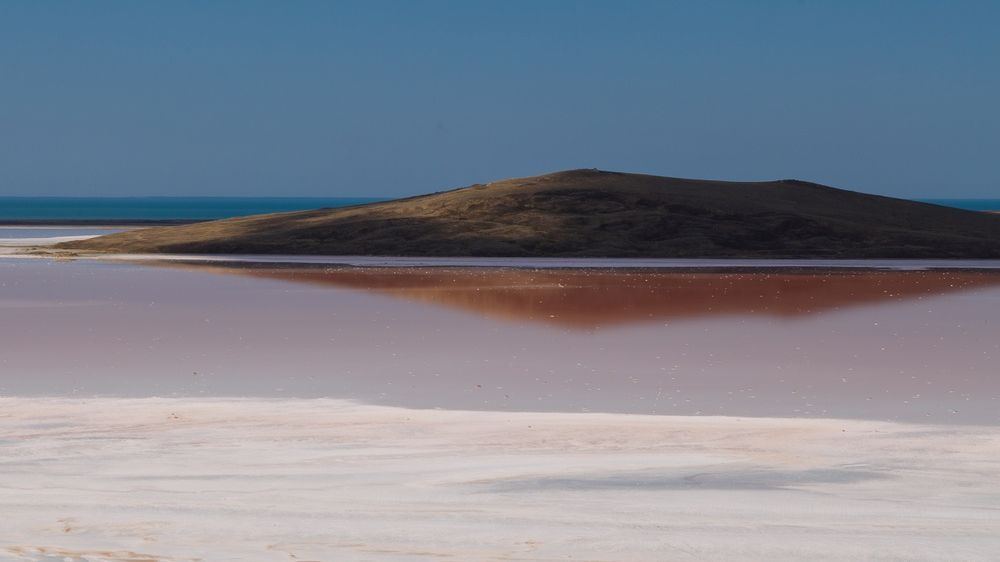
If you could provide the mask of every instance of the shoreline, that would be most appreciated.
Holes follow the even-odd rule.
[[[0,254],[0,258],[5,257],[52,259],[70,259],[112,262],[171,262],[197,264],[232,264],[244,267],[273,267],[277,266],[326,267],[419,268],[451,267],[464,268],[576,269],[615,270],[726,271],[760,272],[800,270],[820,271],[825,270],[868,270],[877,269],[902,271],[951,270],[1000,270],[1000,259],[934,259],[884,258],[862,259],[796,258],[786,259],[734,258],[587,258],[503,257],[431,257],[226,254],[114,254],[58,250],[45,245],[28,247],[16,246],[19,251],[13,254]]]
[[[105,227],[135,227],[170,226],[205,222],[212,219],[85,219],[0,219],[0,227],[10,226],[25,227],[92,227],[96,228]]]
[[[549,409],[475,407],[444,405],[415,405],[327,395],[292,394],[194,394],[176,393],[160,395],[156,394],[86,394],[68,395],[18,392],[9,394],[0,393],[0,405],[6,402],[32,401],[70,406],[94,403],[149,403],[170,402],[190,404],[212,403],[229,404],[258,403],[264,404],[297,403],[320,406],[327,404],[364,410],[405,411],[415,415],[432,415],[443,412],[459,415],[492,417],[501,416],[588,418],[618,418],[630,420],[642,420],[648,423],[673,423],[679,420],[694,423],[732,422],[749,423],[816,424],[884,424],[916,428],[931,427],[956,431],[977,430],[1000,433],[1000,422],[976,422],[943,418],[899,418],[819,414],[781,415],[753,413],[688,413],[684,412],[656,413],[608,409]]]
[[[804,257],[782,258],[738,257],[681,258],[605,257],[506,257],[371,255],[180,253],[116,253],[97,250],[80,250],[55,247],[62,243],[99,238],[101,234],[87,234],[82,231],[90,229],[118,229],[126,231],[149,227],[191,224],[207,221],[193,220],[0,220],[0,231],[6,228],[38,230],[43,232],[47,229],[81,229],[80,235],[57,237],[3,238],[0,232],[0,257],[37,257],[53,259],[79,259],[109,261],[203,263],[227,263],[250,267],[298,266],[307,267],[337,266],[374,267],[494,267],[536,269],[586,269],[702,271],[716,270],[720,271],[837,270],[850,269],[931,270],[935,269],[984,270],[1000,270],[1000,259],[952,258],[850,258]]]
[[[686,559],[799,560],[878,558],[989,560],[1000,546],[1000,523],[995,516],[1000,489],[992,475],[1000,469],[1000,427],[962,427],[850,420],[520,413],[404,409],[334,400],[5,398],[1,398],[0,441],[12,457],[1,468],[0,489],[0,552],[13,560],[38,561],[56,558],[108,560],[177,560],[195,557],[262,560],[362,558],[378,562],[447,557],[464,560],[546,560],[568,556],[597,561]]]

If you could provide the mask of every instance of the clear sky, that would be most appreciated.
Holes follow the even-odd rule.
[[[0,2],[0,195],[253,195],[396,196],[569,168],[588,167],[686,177],[750,180],[800,178],[863,191],[911,197],[1000,197],[1000,1],[815,1],[497,2],[170,1],[7,2]]]

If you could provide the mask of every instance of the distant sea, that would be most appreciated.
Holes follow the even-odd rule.
[[[216,219],[256,214],[314,209],[328,207],[340,207],[386,200],[377,198],[329,198],[283,197],[252,198],[242,197],[130,197],[108,198],[48,197],[0,197],[0,222],[34,221],[41,222],[75,221],[90,222],[105,220],[114,221],[179,221]],[[921,199],[920,201],[965,209],[984,211],[1000,211],[1000,199]]]
[[[305,210],[329,207],[340,207],[384,200],[372,198],[321,198],[287,197],[251,198],[239,197],[145,197],[95,198],[59,197],[0,197],[0,221],[97,221],[104,220],[127,221],[205,220],[264,213]]]
[[[919,199],[918,201],[940,205],[970,210],[985,211],[1000,211],[1000,199]]]

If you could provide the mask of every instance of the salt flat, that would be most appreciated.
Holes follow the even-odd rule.
[[[90,398],[0,398],[0,560],[138,561],[223,560],[533,560],[994,560],[1000,541],[1000,428],[821,419],[649,416],[612,414],[476,412],[395,408],[328,399]]]

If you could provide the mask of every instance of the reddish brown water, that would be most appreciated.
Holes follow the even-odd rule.
[[[362,268],[312,269],[224,267],[218,265],[162,266],[9,260],[0,262],[0,393],[25,395],[121,395],[328,396],[394,405],[472,409],[589,411],[750,416],[817,416],[992,424],[1000,423],[1000,324],[1000,273],[869,271],[751,273],[427,268]]]

